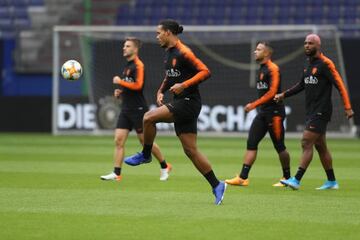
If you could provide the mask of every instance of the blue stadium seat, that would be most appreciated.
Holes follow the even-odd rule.
[[[6,18],[4,19],[9,18],[13,15],[12,14],[9,8],[7,7],[0,7],[0,18]]]
[[[28,13],[27,8],[19,7],[17,9],[16,7],[13,13],[13,16],[16,18],[20,18],[24,19],[28,18]]]
[[[43,6],[44,4],[44,0],[28,0],[29,4],[29,5],[34,6]]]

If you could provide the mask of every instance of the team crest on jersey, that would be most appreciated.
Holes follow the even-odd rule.
[[[317,69],[318,68],[314,67],[311,72],[312,72],[312,75],[315,75],[317,71]]]
[[[125,76],[129,76],[131,72],[131,70],[129,69],[126,69],[126,71],[125,69],[123,73]]]
[[[172,61],[172,65],[174,68],[177,62],[177,59],[175,58],[173,58]]]
[[[263,72],[262,74],[261,72],[259,78],[261,80],[263,80],[264,76]]]

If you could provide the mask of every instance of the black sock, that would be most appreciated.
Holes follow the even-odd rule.
[[[328,180],[329,181],[335,181],[336,179],[335,180],[334,170],[332,169],[328,169],[330,170],[325,170]]]
[[[167,168],[167,164],[165,160],[165,158],[161,163],[160,161],[160,165],[162,169],[166,169]]]
[[[143,150],[142,152],[145,158],[148,159],[150,158],[151,154],[152,146],[153,146],[152,144],[150,145],[144,144]]]
[[[213,171],[214,170],[209,171],[208,173],[204,174],[204,178],[205,177],[212,187],[213,188],[214,188],[220,183],[218,179],[216,177]]]
[[[249,172],[251,168],[251,165],[243,164],[243,166],[240,174],[240,178],[245,179],[249,178],[248,177]]]
[[[300,181],[304,174],[306,170],[307,169],[304,169],[300,167],[299,167],[297,172],[295,176],[295,178],[299,181]]]
[[[289,179],[291,175],[290,170],[290,168],[283,168],[283,176],[285,179]]]
[[[117,176],[121,175],[121,168],[119,167],[114,167],[114,172]]]

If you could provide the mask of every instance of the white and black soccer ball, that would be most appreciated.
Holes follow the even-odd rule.
[[[78,61],[74,60],[68,60],[62,65],[61,69],[61,73],[64,79],[71,81],[75,81],[78,80],[81,76],[83,72],[82,66],[81,65]]]

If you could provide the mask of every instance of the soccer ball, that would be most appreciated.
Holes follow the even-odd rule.
[[[67,80],[71,81],[75,81],[79,79],[81,77],[83,70],[82,72],[82,67],[80,63],[78,61],[74,60],[68,60],[62,65],[61,72],[62,76]]]

